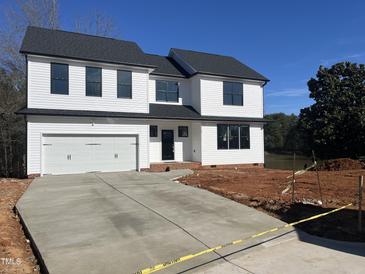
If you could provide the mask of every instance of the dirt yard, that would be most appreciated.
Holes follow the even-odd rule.
[[[180,182],[191,186],[203,188],[249,206],[256,208],[281,219],[286,222],[290,222],[317,214],[350,203],[355,202],[358,188],[358,175],[365,175],[365,170],[320,171],[319,174],[323,199],[323,207],[317,204],[321,199],[317,181],[317,172],[311,171],[296,177],[294,204],[292,202],[292,192],[290,188],[285,195],[281,193],[288,185],[291,179],[286,177],[291,175],[290,171],[256,168],[242,168],[238,169],[207,169],[195,170],[194,174],[180,179]],[[297,227],[316,235],[334,239],[354,241],[365,241],[365,233],[357,233],[357,207],[353,206],[349,209],[325,217],[321,219],[302,224]],[[362,206],[365,208],[365,201]]]
[[[40,273],[38,265],[30,247],[29,242],[26,238],[22,229],[19,219],[14,213],[13,209],[17,201],[28,187],[31,182],[29,179],[22,180],[16,179],[0,179],[0,229],[1,227],[0,236],[0,274],[25,273]]]

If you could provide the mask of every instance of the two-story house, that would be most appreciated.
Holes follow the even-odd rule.
[[[268,79],[232,57],[172,48],[167,57],[144,53],[136,43],[108,38],[63,31],[29,27],[26,32],[20,52],[25,55],[27,68],[27,107],[17,112],[27,116],[27,173],[31,176],[49,174],[81,173],[95,171],[116,171],[148,169],[153,163],[178,162],[197,162],[203,165],[260,164],[264,163],[263,100],[263,88]]]

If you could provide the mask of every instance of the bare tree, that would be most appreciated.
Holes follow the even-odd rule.
[[[59,27],[59,23],[58,4],[57,0],[17,0],[11,4],[2,7],[2,13],[7,22],[0,29],[0,66],[8,71],[17,72],[23,78],[25,71],[25,63],[23,57],[19,54],[19,50],[24,33],[28,26],[37,26],[55,29]]]
[[[28,26],[34,26],[57,29],[59,25],[58,0],[15,0],[6,6],[0,3],[0,12],[6,20],[6,24],[0,26],[0,176],[22,176],[22,168],[25,162],[24,158],[26,145],[25,122],[23,118],[15,115],[14,112],[24,105],[25,101],[25,65],[24,58],[19,52],[20,47],[25,31]],[[75,29],[80,32],[104,36],[112,36],[114,29],[114,25],[112,19],[97,11],[96,13],[83,19],[79,19],[75,25]]]
[[[115,31],[115,25],[112,19],[104,14],[100,12],[95,12],[95,13],[91,15],[86,17],[82,17],[78,18],[75,22],[75,30],[78,32],[84,33],[101,36],[113,36],[113,35]]]
[[[0,69],[0,176],[20,176],[24,175],[24,170],[22,167],[24,163],[25,147],[25,132],[24,130],[25,122],[23,118],[18,116],[13,113],[16,111],[24,104],[25,98],[24,86],[20,87],[15,86],[12,75],[3,69]]]
[[[0,176],[20,176],[24,175],[24,169],[25,141],[25,122],[23,118],[15,115],[14,112],[24,105],[25,101],[25,66],[24,57],[19,52],[20,46],[26,29],[29,25],[55,29],[59,27],[58,12],[58,5],[57,0],[17,0],[5,6],[3,3],[0,11],[7,22],[0,27]]]

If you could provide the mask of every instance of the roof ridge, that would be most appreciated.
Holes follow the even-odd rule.
[[[145,55],[154,56],[163,57],[167,58],[168,56],[161,55],[152,53],[146,53],[144,52]]]
[[[171,50],[177,50],[188,51],[196,53],[200,53],[210,55],[224,57],[228,58],[227,57],[235,59],[234,57],[227,55],[212,53],[200,51],[195,50],[183,49],[175,48],[171,48]]]
[[[40,30],[54,31],[73,34],[84,36],[86,36],[100,38],[108,39],[116,41],[131,43],[138,45],[135,41],[125,40],[115,38],[106,36],[96,35],[85,33],[75,31],[71,31],[60,29],[54,29],[30,25],[30,26],[27,27],[27,29],[29,28],[42,29]]]

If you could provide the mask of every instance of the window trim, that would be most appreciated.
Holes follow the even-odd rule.
[[[156,125],[150,125],[150,131],[149,136],[152,138],[157,138],[158,136],[158,126]],[[151,132],[152,128],[155,128],[156,130],[156,136],[151,136],[152,130]]]
[[[179,103],[179,96],[180,82],[178,81],[172,80],[156,79],[155,82],[155,98],[156,102],[160,102],[175,103]],[[163,82],[173,82],[177,84],[177,92],[176,90],[177,96],[176,101],[171,101],[167,100],[167,96],[166,95],[166,100],[161,100],[157,99],[157,83],[158,81]],[[166,90],[165,93],[166,93],[170,92]]]
[[[100,67],[90,66],[86,66],[85,69],[85,95],[89,97],[102,97],[102,68]],[[100,95],[88,95],[87,92],[87,82],[88,84],[87,77],[87,70],[88,68],[99,69],[100,71]],[[99,83],[97,82],[89,82],[92,83]]]
[[[232,125],[228,125],[228,149],[231,150],[239,150],[240,148],[240,125],[236,124],[230,124]],[[234,125],[237,129],[237,147],[231,148],[231,130],[233,127]]]
[[[251,141],[250,134],[250,126],[246,124],[243,124],[239,126],[239,148],[242,149],[249,149],[251,148],[251,144],[250,139]],[[242,148],[241,139],[241,128],[247,128],[248,130],[248,147],[246,147]]]
[[[188,138],[189,136],[189,127],[187,126],[178,126],[178,137],[181,138]],[[181,130],[186,129],[186,136],[184,136],[183,131]]]
[[[226,106],[243,106],[244,104],[244,91],[243,82],[227,81],[223,81],[223,105]],[[232,104],[228,104],[224,102],[225,92],[224,87],[225,83],[238,84],[240,84],[242,86],[241,97],[242,97],[241,102],[240,104],[236,104],[232,103],[235,101],[233,99],[236,94],[233,93],[233,91],[225,91],[229,93],[225,95],[230,95],[231,97]]]
[[[217,124],[217,150],[246,150],[251,148],[251,144],[250,139],[251,141],[250,134],[250,125],[248,124]],[[238,148],[230,148],[230,126],[238,126]],[[227,147],[225,148],[219,148],[219,142],[218,127],[220,126],[224,126],[226,127],[227,141]],[[248,147],[246,148],[241,148],[241,127],[247,127],[248,129]]]
[[[117,70],[117,98],[122,99],[132,99],[133,95],[133,88],[132,90],[133,86],[132,75],[132,71],[124,70]],[[131,77],[131,80],[130,85],[124,84],[119,84],[118,81],[119,77],[118,79],[118,73],[121,72],[129,72]],[[123,86],[130,86],[130,96],[119,96],[119,92],[118,89],[120,85]]]
[[[217,149],[220,150],[228,150],[229,148],[229,141],[228,137],[229,139],[228,133],[229,125],[225,124],[217,124]],[[226,143],[226,147],[224,147],[220,148],[219,145],[219,128],[220,126],[225,127],[227,128],[225,130],[227,135],[226,136],[227,140]]]
[[[69,95],[69,64],[64,63],[52,62],[51,61],[50,74],[50,92],[51,94],[62,95]],[[56,79],[52,77],[52,66],[55,65],[65,65],[67,68],[67,79],[64,81],[67,81],[67,92],[65,93],[54,92],[52,88],[52,81],[55,80],[63,80],[61,79]]]

